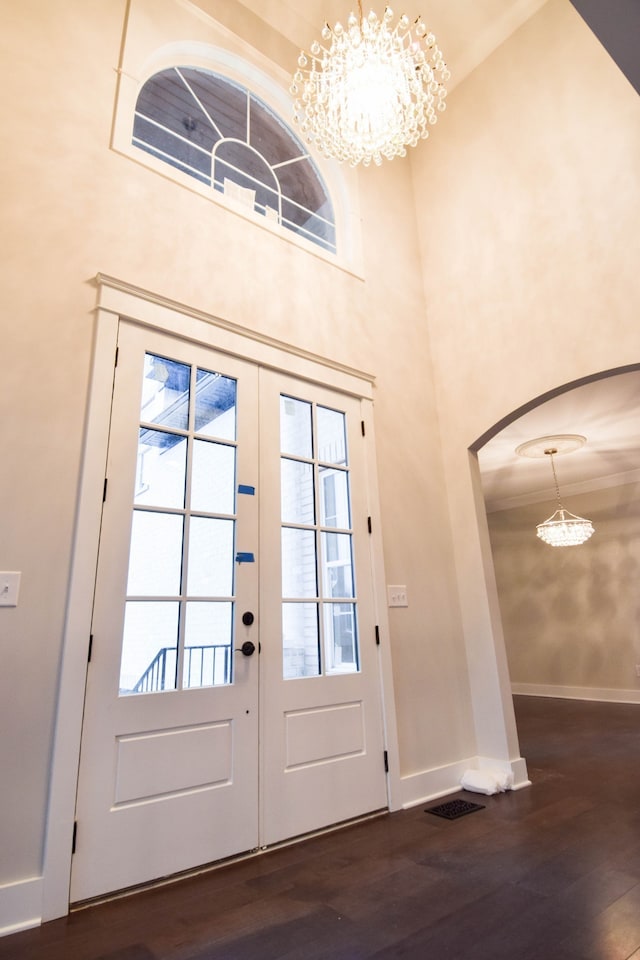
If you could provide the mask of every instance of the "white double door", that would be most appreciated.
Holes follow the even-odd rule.
[[[77,840],[72,864],[71,902],[81,901],[265,846],[386,807],[383,724],[369,544],[365,457],[360,400],[121,320],[114,389],[77,798]]]

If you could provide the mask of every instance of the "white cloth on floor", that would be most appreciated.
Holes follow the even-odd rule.
[[[463,775],[460,782],[463,789],[488,795],[490,795],[510,789],[513,782],[513,773],[499,770],[489,769],[478,770],[474,769],[467,769]]]

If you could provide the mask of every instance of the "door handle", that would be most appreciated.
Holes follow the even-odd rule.
[[[241,648],[236,648],[234,652],[241,652],[245,657],[249,657],[253,655],[255,651],[255,645],[252,641],[248,640],[242,643]]]

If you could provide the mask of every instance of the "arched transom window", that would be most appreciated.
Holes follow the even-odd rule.
[[[155,74],[144,84],[137,99],[132,144],[226,196],[234,203],[247,207],[331,252],[336,252],[336,233],[332,204],[316,166],[301,142],[269,107],[246,88],[210,71],[192,67],[173,67]]]

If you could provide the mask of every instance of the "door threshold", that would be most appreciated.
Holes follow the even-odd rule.
[[[218,870],[229,865],[270,853],[276,850],[302,843],[307,840],[341,830],[354,825],[382,817],[389,813],[388,807],[377,810],[334,824],[265,846],[246,851],[232,856],[157,879],[85,900],[69,904],[69,912],[73,913],[118,900],[144,892],[163,887]]]
[[[295,845],[310,839],[337,831],[370,820],[379,818],[389,813],[388,808],[384,807],[377,810],[326,826],[322,828],[289,838],[261,848],[256,852],[261,854],[266,853],[289,846]]]

